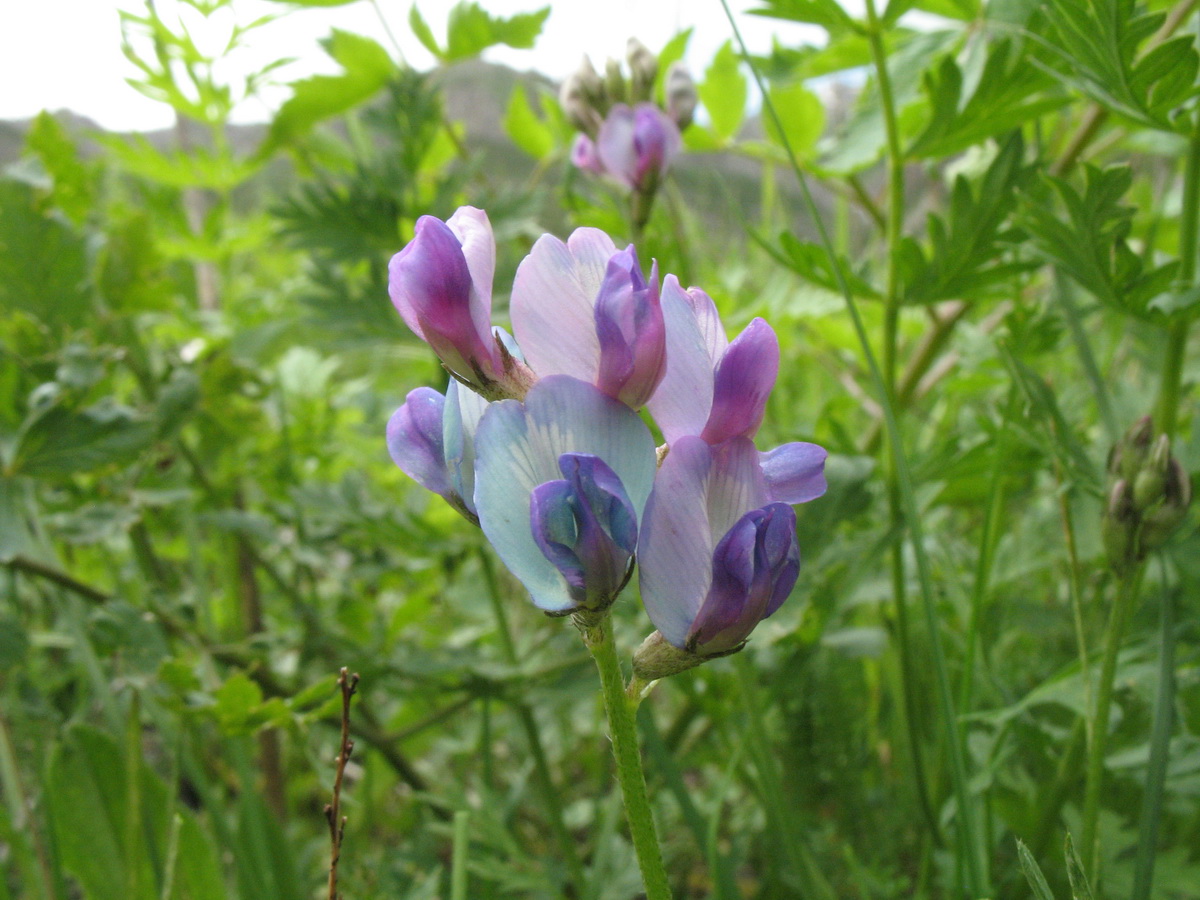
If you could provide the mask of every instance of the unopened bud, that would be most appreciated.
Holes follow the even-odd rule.
[[[631,74],[631,102],[643,102],[651,100],[654,85],[658,70],[658,59],[641,41],[631,37],[627,44],[627,61]]]
[[[1109,457],[1109,472],[1115,477],[1132,481],[1142,467],[1154,438],[1153,422],[1150,416],[1144,416],[1136,422],[1114,446]]]
[[[1162,485],[1161,502],[1147,512],[1142,519],[1141,543],[1143,551],[1151,551],[1163,546],[1172,533],[1184,519],[1192,498],[1192,492],[1190,480],[1181,463],[1172,456],[1168,462],[1167,473]]]
[[[1142,463],[1134,478],[1133,485],[1133,502],[1136,509],[1143,513],[1162,501],[1171,461],[1170,448],[1170,441],[1167,435],[1163,434],[1153,441],[1149,451],[1143,458]]]
[[[1128,482],[1121,478],[1110,489],[1101,524],[1101,535],[1111,565],[1118,571],[1123,571],[1141,558],[1138,547],[1138,526]]]
[[[628,89],[618,61],[609,59],[606,64],[606,69],[604,83],[605,96],[609,107],[618,103],[628,103]],[[604,109],[605,115],[608,109]]]
[[[692,123],[697,102],[697,89],[690,73],[682,62],[674,62],[668,70],[665,85],[665,101],[667,114],[682,131]]]
[[[585,57],[579,69],[565,80],[560,90],[560,103],[568,119],[575,128],[584,133],[594,137],[602,121],[602,117],[596,107],[603,94],[603,84],[588,58]]]

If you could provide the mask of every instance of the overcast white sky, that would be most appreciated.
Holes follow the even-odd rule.
[[[67,109],[88,116],[108,129],[131,130],[167,127],[174,115],[165,105],[143,97],[124,81],[137,70],[121,54],[118,9],[143,12],[145,0],[0,0],[0,119],[26,118],[44,109]],[[497,47],[484,57],[520,69],[537,69],[557,79],[574,70],[585,53],[598,63],[610,56],[623,57],[626,39],[632,34],[657,51],[678,29],[695,26],[688,59],[697,76],[718,47],[732,35],[718,0],[552,0],[552,13],[534,50],[528,52]],[[291,11],[288,5],[267,0],[234,0],[232,16],[245,23],[267,12],[288,14],[250,35],[248,46],[236,54],[230,76],[286,55],[298,61],[277,74],[280,81],[337,69],[316,43],[334,27],[370,36],[391,47],[374,6],[363,0],[342,7]],[[738,22],[752,50],[767,50],[773,33],[789,45],[813,39],[814,29],[741,14]],[[410,65],[427,68],[433,60],[408,31],[407,18],[413,0],[379,0],[379,6]],[[196,39],[219,45],[228,36],[229,17],[217,17],[210,23],[193,16],[186,19]],[[263,102],[251,102],[238,111],[237,121],[262,121],[288,94],[280,88]],[[481,5],[495,16],[538,9],[550,0],[482,0]],[[452,0],[415,0],[440,39]],[[170,22],[179,15],[177,0],[156,0],[161,15]],[[762,5],[755,0],[730,0],[735,12]]]

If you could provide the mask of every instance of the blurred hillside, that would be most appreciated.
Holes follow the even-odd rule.
[[[441,84],[447,117],[464,125],[467,148],[477,154],[482,168],[497,188],[518,190],[534,171],[537,164],[513,143],[502,121],[515,85],[522,83],[531,99],[541,92],[556,93],[557,86],[537,72],[518,72],[505,66],[472,60],[441,69],[434,77]],[[729,153],[685,154],[674,168],[676,182],[691,208],[701,218],[710,234],[742,238],[741,216],[753,222],[758,215],[762,198],[761,165],[757,161]],[[88,118],[66,109],[53,113],[88,156],[101,152],[94,137],[103,130]],[[0,121],[0,169],[18,160],[31,120]],[[229,138],[239,153],[252,154],[266,134],[266,124],[229,126]],[[279,162],[267,168],[255,187],[268,193],[285,192],[294,175],[289,164]],[[179,138],[175,128],[145,133],[144,137],[161,150],[173,146]],[[784,177],[780,188],[784,204],[800,200],[790,178]],[[762,133],[757,117],[748,121],[744,136],[757,137]],[[818,204],[826,208],[830,198],[817,186]],[[808,230],[803,221],[794,224],[802,233]],[[827,112],[831,121],[838,119],[837,110]]]

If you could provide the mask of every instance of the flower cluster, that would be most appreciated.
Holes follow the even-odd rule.
[[[445,222],[428,216],[418,220],[414,239],[390,263],[390,297],[407,324],[434,349],[453,378],[444,396],[427,387],[414,390],[388,423],[387,440],[392,457],[403,470],[478,525],[539,608],[554,615],[603,616],[630,578],[636,561],[645,609],[658,630],[639,653],[634,669],[646,681],[739,649],[758,622],[774,613],[796,584],[799,563],[793,506],[823,494],[825,450],[810,443],[790,443],[761,453],[753,443],[778,372],[779,346],[771,326],[757,318],[731,342],[708,295],[652,268],[645,276],[633,246],[621,250],[600,230],[580,227],[564,242],[548,234],[540,238],[517,270],[511,298],[512,338],[489,323],[495,248],[486,214],[465,206]],[[648,410],[666,443],[658,448],[641,410]]]
[[[681,131],[691,123],[697,100],[695,85],[687,71],[680,63],[675,63],[668,71],[665,83],[665,109],[653,102],[653,93],[658,71],[658,59],[636,39],[630,39],[627,54],[630,79],[624,77],[619,63],[609,59],[603,78],[586,57],[578,71],[564,82],[561,93],[562,105],[572,123],[580,131],[572,151],[572,161],[580,169],[612,178],[637,195],[652,196],[665,172],[682,147]]]

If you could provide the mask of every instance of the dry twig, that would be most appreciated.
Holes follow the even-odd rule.
[[[329,827],[331,843],[331,859],[328,884],[328,900],[340,900],[337,888],[337,875],[346,818],[340,814],[340,797],[345,769],[355,746],[349,736],[351,699],[355,692],[359,681],[359,674],[348,675],[348,669],[344,667],[340,670],[337,683],[342,695],[341,739],[339,753],[336,759],[336,772],[331,804],[325,805],[324,812]]]

